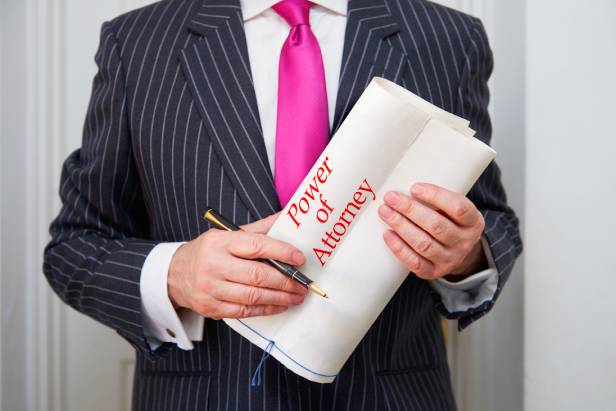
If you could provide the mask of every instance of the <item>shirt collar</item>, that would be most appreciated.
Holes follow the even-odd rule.
[[[281,0],[240,0],[241,7],[244,21],[248,20],[260,14]],[[315,4],[323,7],[335,13],[345,16],[347,15],[348,1],[346,0],[310,0]]]

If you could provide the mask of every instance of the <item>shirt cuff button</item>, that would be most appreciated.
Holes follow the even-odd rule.
[[[166,331],[169,336],[173,338],[176,338],[176,335],[171,329],[167,328]]]

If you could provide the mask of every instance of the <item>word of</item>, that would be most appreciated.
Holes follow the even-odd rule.
[[[351,224],[365,203],[369,200],[368,193],[372,194],[372,200],[376,200],[376,194],[366,179],[364,179],[352,196],[352,200],[347,203],[345,208],[341,212],[337,221],[333,226],[331,231],[327,231],[321,240],[322,245],[321,248],[313,248],[313,252],[319,261],[322,267],[325,265],[327,259],[331,256],[333,251],[338,245],[349,229]]]

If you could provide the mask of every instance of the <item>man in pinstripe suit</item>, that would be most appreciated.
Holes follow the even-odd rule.
[[[65,161],[60,189],[63,207],[51,226],[52,239],[45,251],[44,271],[55,292],[70,305],[116,331],[137,349],[133,409],[264,409],[268,410],[323,409],[371,410],[378,409],[455,409],[438,313],[456,320],[462,329],[491,309],[522,249],[516,215],[507,204],[497,165],[492,163],[465,198],[434,186],[414,186],[412,193],[388,194],[380,212],[391,228],[383,238],[411,272],[332,384],[319,385],[302,379],[272,360],[265,362],[261,386],[250,387],[250,378],[262,352],[229,329],[219,318],[271,314],[303,301],[305,292],[253,259],[262,255],[298,264],[304,258],[291,246],[262,236],[281,206],[273,177],[276,138],[276,78],[271,76],[290,26],[270,9],[275,1],[247,0],[165,0],[121,16],[103,25],[96,61],[99,66],[84,129],[83,145]],[[333,135],[373,75],[388,78],[450,112],[469,119],[481,140],[490,142],[487,81],[492,69],[492,58],[483,27],[477,19],[424,0],[324,0],[310,6],[310,27],[322,50],[330,129]],[[239,223],[248,224],[249,233],[219,233],[200,220],[200,211],[212,204]],[[441,215],[424,206],[425,202],[443,210]]]

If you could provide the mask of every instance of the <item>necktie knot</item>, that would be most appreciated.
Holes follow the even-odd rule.
[[[314,3],[306,0],[283,0],[272,6],[274,11],[286,20],[288,24],[292,27],[300,25],[309,25],[309,12]]]

